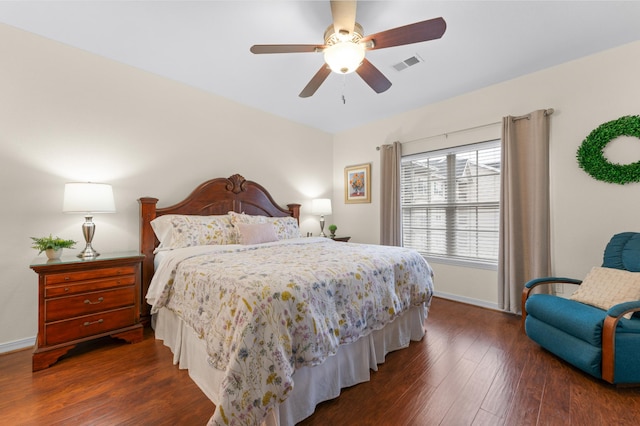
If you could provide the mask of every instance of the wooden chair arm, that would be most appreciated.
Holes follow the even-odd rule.
[[[630,308],[616,309],[615,306],[610,309],[604,321],[602,333],[602,379],[610,383],[614,384],[615,372],[615,333],[619,320],[626,314],[630,312],[640,312],[640,307],[637,302],[633,302],[626,304]],[[610,312],[615,309],[616,316],[611,315]]]

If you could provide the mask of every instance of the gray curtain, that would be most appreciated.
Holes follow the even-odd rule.
[[[500,309],[514,313],[521,313],[521,295],[525,283],[532,278],[550,276],[550,229],[549,184],[549,116],[554,110],[539,110],[522,117],[514,117],[510,116],[503,118],[502,143],[500,229],[498,272],[499,287],[498,292]]]
[[[385,245],[398,246],[402,246],[401,221],[400,194],[400,181],[401,143],[396,141],[392,144],[384,145],[380,147],[381,172],[380,197],[381,206],[380,221],[380,244]]]

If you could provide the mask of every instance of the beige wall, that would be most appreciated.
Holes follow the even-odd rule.
[[[198,184],[207,179],[239,173],[264,185],[281,205],[293,202],[302,203],[302,230],[319,233],[317,218],[304,214],[311,198],[331,195],[332,157],[332,136],[327,134],[136,69],[5,26],[0,24],[0,182],[2,206],[0,210],[0,351],[31,344],[37,332],[37,275],[27,267],[38,253],[30,247],[30,236],[56,235],[83,241],[81,230],[82,217],[61,213],[64,183],[70,181],[97,181],[113,184],[117,213],[94,216],[97,229],[93,246],[101,252],[138,249],[138,197],[155,195],[164,206],[180,201]]]
[[[427,138],[431,136],[498,122],[506,115],[521,115],[537,109],[552,108],[556,111],[551,118],[550,150],[551,158],[551,205],[553,274],[583,278],[590,268],[601,263],[603,249],[612,234],[624,231],[640,231],[640,184],[614,185],[595,180],[580,169],[576,161],[576,151],[589,132],[601,124],[625,115],[639,115],[640,78],[640,41],[496,85],[336,135],[334,141],[334,215],[343,234],[351,234],[353,241],[377,243],[379,236],[379,196],[374,186],[372,204],[346,205],[338,201],[343,199],[343,170],[347,165],[371,162],[373,183],[379,183],[379,154],[375,147],[395,140],[412,142],[403,145],[404,152],[436,149],[500,136],[500,124],[441,137]],[[436,291],[447,296],[492,307],[497,305],[497,272],[434,263]],[[609,145],[607,155],[624,163],[640,160],[640,146],[637,139],[625,138]],[[429,83],[425,82],[423,90],[429,90]]]

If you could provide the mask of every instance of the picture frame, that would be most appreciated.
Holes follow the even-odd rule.
[[[345,189],[345,204],[358,203],[371,203],[371,163],[345,167],[345,179],[344,183]]]

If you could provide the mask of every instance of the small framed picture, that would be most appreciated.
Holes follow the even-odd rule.
[[[370,175],[371,171],[371,163],[366,164],[345,167],[345,203],[371,203],[371,179]]]

